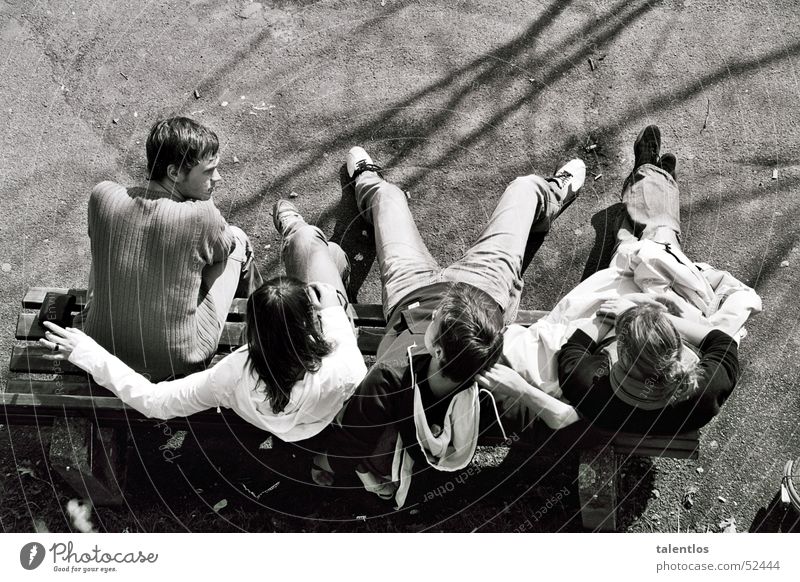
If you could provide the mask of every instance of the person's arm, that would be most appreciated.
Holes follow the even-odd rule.
[[[719,330],[713,329],[701,340],[700,345],[701,359],[697,364],[701,371],[701,384],[713,385],[713,391],[717,394],[716,399],[720,407],[730,394],[739,378],[738,345],[733,337]]]
[[[481,387],[486,389],[494,394],[520,402],[536,416],[540,418],[551,428],[557,430],[570,425],[580,418],[573,407],[547,394],[541,390],[531,385],[514,370],[501,364],[497,364],[490,369],[478,375],[476,380]]]
[[[693,345],[699,347],[704,338],[714,329],[710,324],[705,321],[692,321],[679,317],[674,316],[670,314],[665,314],[683,339]]]
[[[227,394],[223,391],[230,386],[216,387],[213,376],[218,367],[223,366],[224,360],[216,367],[176,380],[153,383],[133,370],[116,357],[112,355],[81,331],[71,328],[63,328],[46,321],[46,338],[39,342],[50,349],[57,345],[58,349],[48,359],[67,360],[92,375],[96,382],[113,392],[126,404],[149,418],[167,419],[186,416],[205,410],[227,404]]]
[[[214,204],[208,200],[205,209],[205,223],[201,228],[201,232],[205,234],[199,242],[199,250],[201,258],[206,264],[215,264],[226,260],[233,251],[236,244],[236,239],[228,224]]]
[[[670,407],[669,418],[674,418],[680,430],[692,430],[704,426],[717,414],[734,389],[739,376],[738,346],[735,340],[724,332],[714,329],[700,343],[701,358],[697,365],[699,373],[697,390],[689,394],[688,398],[679,401]]]
[[[608,400],[608,395],[605,390],[609,368],[609,362],[607,356],[595,353],[597,345],[587,334],[580,330],[576,330],[557,354],[559,384],[566,400],[583,416],[594,420],[606,407]]]
[[[360,382],[368,372],[357,343],[356,335],[352,324],[340,302],[336,289],[330,285],[316,282],[309,285],[308,292],[312,305],[318,313],[320,324],[325,340],[333,345],[333,356],[337,358],[337,363],[346,367],[356,382]]]

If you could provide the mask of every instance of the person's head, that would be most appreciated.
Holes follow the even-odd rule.
[[[297,279],[286,277],[276,277],[269,280],[251,294],[247,302],[246,324],[250,366],[264,384],[264,390],[274,413],[280,413],[289,402],[293,385],[306,371],[314,373],[320,369],[322,359],[332,351],[332,346],[326,341],[317,323],[317,316],[307,293],[307,286]]]
[[[174,184],[174,189],[187,199],[206,200],[211,197],[214,186],[221,178],[217,170],[219,143],[216,133],[191,119],[184,117],[174,117],[156,122],[152,127],[146,143],[147,161],[150,179],[159,182],[166,180]]]
[[[682,362],[683,343],[679,334],[667,316],[668,308],[662,305],[645,304],[630,308],[618,316],[615,324],[617,341],[618,364],[627,373],[638,380],[667,389],[673,400],[697,386],[697,369],[693,366],[687,366]]]
[[[498,304],[484,291],[464,283],[453,283],[433,314],[433,319],[427,329],[425,336],[425,345],[430,354],[438,360],[443,376],[459,384],[469,381],[482,371],[494,365],[502,354],[503,344],[503,314]]]

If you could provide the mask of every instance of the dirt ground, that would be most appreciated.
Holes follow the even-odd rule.
[[[629,462],[623,528],[632,531],[720,531],[722,521],[733,517],[738,531],[779,530],[782,512],[774,507],[784,462],[800,455],[800,313],[797,296],[800,280],[799,201],[800,159],[800,7],[796,1],[704,0],[407,1],[387,0],[232,2],[192,1],[33,2],[0,0],[0,250],[0,360],[7,361],[22,295],[28,286],[85,287],[90,263],[85,204],[92,184],[110,178],[130,185],[144,176],[144,138],[154,119],[185,113],[214,128],[222,139],[222,182],[214,194],[225,217],[250,233],[266,272],[279,270],[278,239],[268,213],[274,201],[295,191],[299,209],[355,257],[352,287],[361,302],[381,300],[372,239],[341,189],[340,169],[349,146],[362,144],[410,194],[412,210],[433,254],[444,263],[456,259],[478,233],[506,184],[517,175],[553,172],[561,161],[581,155],[591,173],[582,196],[554,227],[526,274],[525,308],[547,309],[596,267],[632,156],[632,141],[643,125],[656,122],[663,130],[663,150],[677,154],[686,254],[729,270],[761,293],[765,311],[748,325],[749,335],[741,344],[743,378],[719,417],[703,431],[700,461]],[[162,462],[163,431],[155,426],[142,449],[143,465],[132,469],[129,502],[120,510],[99,509],[93,520],[102,531],[423,531],[579,531],[577,494],[571,481],[575,459],[534,458],[518,452],[482,450],[479,474],[433,506],[396,514],[353,493],[322,493],[291,482],[300,471],[291,451],[281,449],[250,472],[243,446],[209,442],[183,445],[181,463]],[[44,465],[48,431],[0,426],[0,528],[5,531],[69,530],[63,508],[71,493]],[[683,494],[691,486],[699,489],[692,509],[683,508]],[[539,522],[531,517],[554,498],[553,509]],[[224,497],[229,505],[215,513],[212,507]]]

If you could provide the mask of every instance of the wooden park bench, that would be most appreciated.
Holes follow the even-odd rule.
[[[125,405],[109,391],[93,383],[86,373],[67,362],[53,362],[42,357],[49,351],[35,343],[44,335],[36,320],[45,294],[51,291],[66,293],[67,289],[35,287],[28,290],[22,302],[23,309],[18,318],[15,338],[21,341],[12,348],[7,387],[0,395],[3,412],[0,423],[31,425],[51,430],[49,461],[52,468],[76,491],[98,505],[122,504],[129,437],[136,426],[153,426],[154,422]],[[618,468],[624,459],[631,456],[697,458],[699,451],[698,433],[694,432],[670,438],[626,434],[602,435],[592,439],[592,446],[581,448],[578,482],[583,526],[589,529],[616,530]],[[209,410],[184,419],[169,420],[171,429],[185,428],[195,433],[228,431],[235,434],[264,433],[230,411]],[[362,353],[374,356],[384,332],[385,321],[381,306],[372,304],[353,304],[354,320],[359,330],[358,341]],[[211,365],[243,344],[245,300],[236,299],[232,305],[219,347]],[[529,325],[544,315],[542,311],[521,311],[517,320],[521,325]],[[82,309],[87,294],[82,290],[68,290],[77,297],[75,309]],[[498,444],[490,438],[481,439],[486,444]]]

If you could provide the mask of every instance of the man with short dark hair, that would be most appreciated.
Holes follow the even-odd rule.
[[[322,486],[332,483],[333,475],[354,470],[367,489],[386,499],[394,498],[399,507],[405,502],[412,475],[427,465],[446,471],[460,470],[470,462],[477,443],[480,409],[475,375],[492,367],[502,355],[504,324],[515,320],[521,294],[523,261],[530,232],[546,232],[559,213],[574,200],[585,179],[585,166],[581,160],[572,160],[548,180],[534,175],[517,178],[505,191],[478,242],[456,262],[443,270],[427,250],[408,208],[406,195],[400,188],[384,180],[378,167],[361,147],[355,147],[347,155],[347,171],[355,186],[356,202],[364,218],[373,224],[381,279],[386,332],[377,351],[378,359],[337,419],[326,440],[328,454],[316,456],[312,476]]]
[[[88,221],[92,258],[87,306],[76,321],[90,336],[137,371],[147,374],[154,380],[183,375],[202,369],[215,353],[230,306],[239,287],[245,296],[262,282],[253,261],[249,238],[237,227],[228,225],[213,202],[212,193],[219,180],[219,142],[215,132],[188,118],[177,117],[159,121],[151,129],[146,145],[149,180],[144,186],[127,188],[110,181],[100,182],[92,191],[88,206]]]

